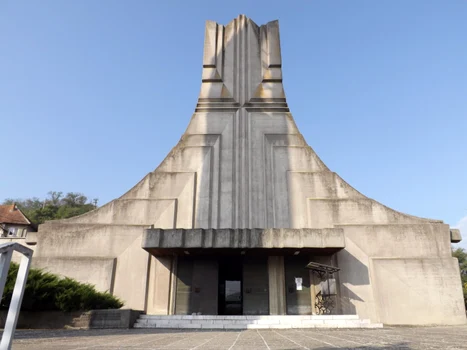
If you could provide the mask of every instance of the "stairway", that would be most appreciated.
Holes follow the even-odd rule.
[[[172,315],[168,316],[152,315],[141,315],[134,324],[134,328],[167,328],[184,329],[189,328],[202,329],[267,329],[290,328],[381,328],[384,326],[379,323],[371,323],[368,319],[360,320],[357,315],[306,315],[302,316],[280,315],[250,316],[228,316],[206,315]]]

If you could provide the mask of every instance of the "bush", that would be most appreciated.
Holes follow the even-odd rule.
[[[464,302],[466,310],[467,310],[467,251],[462,248],[453,249],[452,253],[453,257],[455,257],[458,259],[459,267],[461,275],[462,287],[463,285]]]
[[[30,269],[23,299],[21,310],[32,311],[58,310],[65,311],[85,311],[93,309],[113,309],[122,307],[123,303],[117,298],[106,292],[98,292],[93,285],[81,283],[71,278],[60,278],[59,276],[36,269]],[[0,308],[7,309],[10,303],[19,266],[16,264],[12,263],[9,270],[3,297],[0,304]]]

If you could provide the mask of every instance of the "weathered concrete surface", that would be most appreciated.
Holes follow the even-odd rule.
[[[173,308],[170,295],[173,278],[162,261],[151,263],[149,254],[141,248],[143,232],[151,227],[159,229],[305,229],[342,231],[346,248],[338,253],[337,262],[341,269],[339,276],[341,312],[357,314],[374,322],[409,323],[465,323],[460,279],[454,278],[457,271],[454,260],[450,260],[450,241],[459,242],[461,236],[438,220],[424,219],[398,212],[364,196],[327,168],[300,133],[288,108],[282,82],[282,67],[278,21],[259,26],[242,14],[225,26],[210,21],[206,24],[201,91],[195,111],[182,138],[157,168],[121,197],[96,210],[78,217],[42,224],[35,238],[36,246],[33,264],[98,285],[101,290],[110,290],[125,301],[127,307],[166,314]],[[415,287],[401,297],[401,287],[407,280],[416,281],[418,286],[428,279],[430,291],[422,293]],[[271,261],[269,272],[276,277],[280,269]],[[280,312],[282,300],[271,302],[274,312]],[[270,291],[270,297],[275,300],[283,294]],[[391,259],[390,273],[384,259]]]
[[[76,257],[72,256],[59,258],[51,257],[36,257],[34,260],[34,267],[36,268],[45,269],[50,272],[69,277],[81,281],[86,281],[96,286],[98,290],[110,291],[113,292],[114,287],[113,282],[113,278],[115,271],[116,262],[114,258],[88,257]]]
[[[281,349],[293,350],[314,349],[318,350],[331,349],[403,349],[408,350],[453,349],[465,349],[467,342],[467,326],[453,326],[451,327],[403,327],[378,329],[318,330],[296,330],[292,329],[282,330],[207,331],[169,330],[164,329],[150,330],[98,330],[76,331],[69,330],[53,331],[17,331],[13,345],[13,349],[17,350],[30,349],[43,350],[58,349],[62,350],[83,349],[105,350],[116,349],[180,349],[217,350],[221,349],[240,350],[256,350],[260,349],[271,350]]]
[[[437,224],[359,225],[338,226],[344,229],[346,240],[346,249],[337,253],[338,266],[342,269],[339,273],[342,311],[344,313],[356,312],[360,317],[392,324],[465,324],[465,312],[457,262],[451,255],[449,225]]]
[[[172,273],[174,266],[174,260],[177,258],[171,257],[156,257],[152,256],[150,261],[152,273],[149,275],[148,288],[148,302],[146,308],[148,314],[167,315],[171,313],[170,307],[171,301],[171,292],[174,290],[171,287],[173,277]]]
[[[78,280],[95,284],[99,290],[112,292],[125,302],[125,306],[140,310],[145,310],[148,268],[150,255],[141,248],[141,236],[147,226],[137,225],[119,225],[90,223],[86,224],[80,224],[64,223],[59,220],[41,225],[34,238],[37,244],[29,247],[35,247],[35,257],[33,261],[33,267],[43,268],[51,272],[74,278]]]
[[[388,324],[460,324],[465,323],[464,303],[458,298],[461,292],[458,287],[459,270],[457,259],[452,258],[440,259],[421,259],[417,258],[401,259],[371,259],[371,275],[374,276],[375,297],[380,315],[381,322]],[[406,314],[408,308],[412,314],[409,318]]]

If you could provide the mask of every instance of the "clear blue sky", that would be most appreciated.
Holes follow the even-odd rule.
[[[200,86],[205,19],[225,24],[242,13],[261,25],[276,18],[280,21],[284,82],[289,105],[298,126],[308,142],[329,167],[362,193],[398,210],[415,215],[440,219],[454,226],[467,214],[467,4],[464,0],[438,1],[316,1],[118,1],[114,0],[38,1],[4,0],[0,2],[0,127],[2,138],[2,170],[0,174],[0,202],[6,198],[45,197],[49,190],[82,192],[91,198],[97,197],[101,205],[124,193],[158,165],[182,135],[194,110]]]

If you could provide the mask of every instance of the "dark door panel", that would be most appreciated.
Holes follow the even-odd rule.
[[[218,308],[218,264],[217,259],[196,259],[194,263],[193,274],[193,287],[192,294],[193,312],[199,313],[203,315],[217,315],[218,313],[217,306]]]
[[[176,287],[175,310],[175,314],[191,314],[192,312],[191,296],[192,292],[193,268],[193,259],[189,258],[179,257],[177,264],[177,278]]]
[[[243,264],[243,314],[248,315],[269,315],[269,292],[268,269],[267,257],[245,257]]]
[[[202,258],[180,257],[177,266],[177,276],[175,314],[186,314],[190,315],[194,313],[198,313],[204,315],[218,315],[217,308],[218,303],[217,299],[218,291],[218,264],[216,259],[208,258]]]
[[[310,281],[309,270],[305,268],[309,260],[305,257],[293,256],[288,256],[284,258],[285,272],[286,294],[287,314],[292,315],[308,315],[312,313],[311,306]]]

